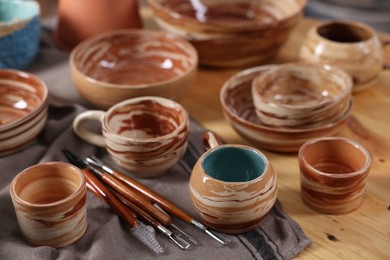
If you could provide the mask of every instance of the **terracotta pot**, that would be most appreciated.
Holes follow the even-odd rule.
[[[69,51],[79,43],[91,36],[116,29],[133,28],[141,28],[142,24],[138,8],[138,4],[136,0],[65,0],[59,0],[58,9],[59,21],[54,36],[55,43],[58,47]]]

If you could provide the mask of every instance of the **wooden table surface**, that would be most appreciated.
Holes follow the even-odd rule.
[[[381,73],[377,85],[358,94],[354,95],[355,105],[347,124],[338,135],[351,138],[361,143],[373,154],[373,165],[367,181],[363,204],[357,211],[346,215],[337,216],[320,214],[310,209],[304,205],[300,197],[300,187],[298,162],[296,154],[283,154],[271,152],[261,149],[269,159],[277,174],[278,180],[278,197],[283,207],[290,215],[303,229],[306,235],[313,240],[313,244],[299,255],[297,259],[390,259],[390,70]],[[190,115],[205,127],[214,131],[229,143],[234,143],[251,145],[237,134],[224,118],[219,99],[220,88],[227,79],[242,69],[216,69],[200,68],[195,83],[183,102]],[[296,61],[303,38],[307,30],[318,21],[305,18],[294,30],[287,43],[282,49],[277,57],[268,63],[282,63]],[[154,27],[153,21],[147,19],[145,27]]]

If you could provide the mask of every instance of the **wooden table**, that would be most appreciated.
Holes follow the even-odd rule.
[[[390,71],[381,72],[377,85],[354,96],[355,101],[352,113],[348,123],[339,135],[351,138],[359,142],[369,149],[373,157],[373,165],[367,181],[363,204],[356,212],[340,216],[325,215],[315,212],[304,205],[300,197],[299,167],[296,154],[289,155],[271,152],[263,150],[271,162],[278,176],[278,197],[284,208],[290,215],[303,229],[307,236],[314,240],[313,244],[299,255],[297,259],[390,259]],[[219,91],[225,81],[241,69],[212,69],[200,68],[195,83],[183,102],[190,115],[204,126],[216,132],[229,143],[235,143],[251,145],[237,134],[224,118],[219,99]],[[307,30],[318,21],[305,18],[295,29],[278,56],[269,63],[282,63],[296,61],[303,38]],[[158,28],[151,17],[150,9],[142,8],[145,28]]]
[[[268,157],[275,169],[278,177],[278,198],[291,217],[298,222],[308,237],[315,242],[297,257],[301,259],[390,259],[390,71],[383,71],[377,85],[354,96],[355,103],[350,119],[339,135],[351,138],[361,143],[373,154],[373,165],[367,181],[363,204],[357,211],[346,215],[338,216],[326,215],[315,212],[304,205],[300,197],[300,187],[298,162],[296,154],[290,155],[275,153],[263,150]],[[229,143],[235,143],[251,145],[237,134],[224,118],[219,99],[220,88],[227,79],[240,70],[236,69],[214,69],[200,68],[195,83],[183,103],[190,115],[204,126],[216,132]],[[303,37],[308,29],[318,21],[308,19],[304,19],[294,30],[288,41],[279,54],[271,63],[283,63],[297,60],[298,51],[302,43]],[[153,26],[148,19],[147,26]]]

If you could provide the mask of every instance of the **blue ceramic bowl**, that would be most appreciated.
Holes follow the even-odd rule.
[[[0,0],[0,68],[5,68],[22,69],[29,65],[34,59],[38,53],[41,29],[40,22],[40,8],[38,3],[34,1],[6,0]]]

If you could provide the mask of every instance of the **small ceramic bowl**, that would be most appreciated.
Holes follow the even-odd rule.
[[[257,117],[253,103],[253,99],[251,93],[251,87],[253,79],[258,76],[275,67],[277,65],[269,65],[251,68],[240,72],[230,78],[223,86],[220,93],[220,100],[223,108],[224,114],[226,118],[232,126],[241,136],[255,145],[269,150],[283,152],[296,152],[302,144],[311,139],[317,137],[334,135],[340,131],[349,115],[352,107],[352,98],[348,100],[348,105],[345,111],[341,112],[338,117],[334,119],[334,121],[309,128],[297,128],[277,127],[267,126]]]
[[[219,67],[227,67],[246,66],[263,63],[273,57],[285,42],[291,30],[300,20],[307,0],[285,0],[281,1],[263,0],[206,0],[198,1],[180,0],[176,1],[162,0],[148,0],[149,4],[160,27],[167,31],[171,32],[186,38],[194,45],[198,52],[200,64]]]
[[[282,64],[270,70],[255,78],[252,83],[252,93],[256,114],[263,123],[271,126],[294,127],[311,127],[333,121],[339,115],[340,111],[344,111],[348,106],[351,95],[352,87],[352,79],[345,71],[328,65],[319,65],[299,63]]]
[[[11,1],[7,0],[0,0],[0,68],[22,69],[28,66],[35,58],[38,52],[41,28],[40,25],[40,11],[39,4],[35,1],[23,1],[15,0]]]
[[[172,35],[167,33],[133,29],[127,29],[100,34],[84,41],[74,48],[70,57],[71,72],[73,80],[80,94],[89,102],[96,107],[102,109],[107,109],[113,105],[127,99],[142,96],[158,96],[178,100],[184,96],[194,80],[197,69],[198,60],[196,51],[190,43],[180,37]]]
[[[48,102],[47,104],[48,91],[46,85],[42,80],[35,76],[25,72],[14,70],[6,70],[2,69],[0,73],[0,156],[14,152],[27,146],[41,131],[44,127],[47,116]]]
[[[386,49],[390,42],[385,40],[382,41],[376,31],[366,24],[348,20],[330,20],[315,25],[310,28],[305,37],[299,53],[299,59],[302,61],[315,64],[328,64],[342,69],[351,75],[354,84],[353,89],[354,93],[372,86],[377,82],[380,72],[384,69],[389,69],[390,65],[384,58],[386,55]]]
[[[298,155],[300,171],[301,191],[301,196],[304,203],[309,207],[319,212],[327,214],[347,214],[359,208],[363,199],[366,179],[369,173],[372,163],[372,158],[370,152],[362,145],[351,139],[340,137],[324,137],[310,140],[300,147]]]
[[[253,147],[235,144],[221,144],[215,141],[219,139],[214,133],[207,132],[203,138],[203,140],[210,149],[203,154],[198,160],[193,168],[190,179],[189,186],[189,192],[191,200],[196,211],[204,223],[211,228],[221,232],[234,234],[247,232],[259,226],[266,217],[276,201],[277,195],[277,179],[276,174],[271,164],[265,155]]]

